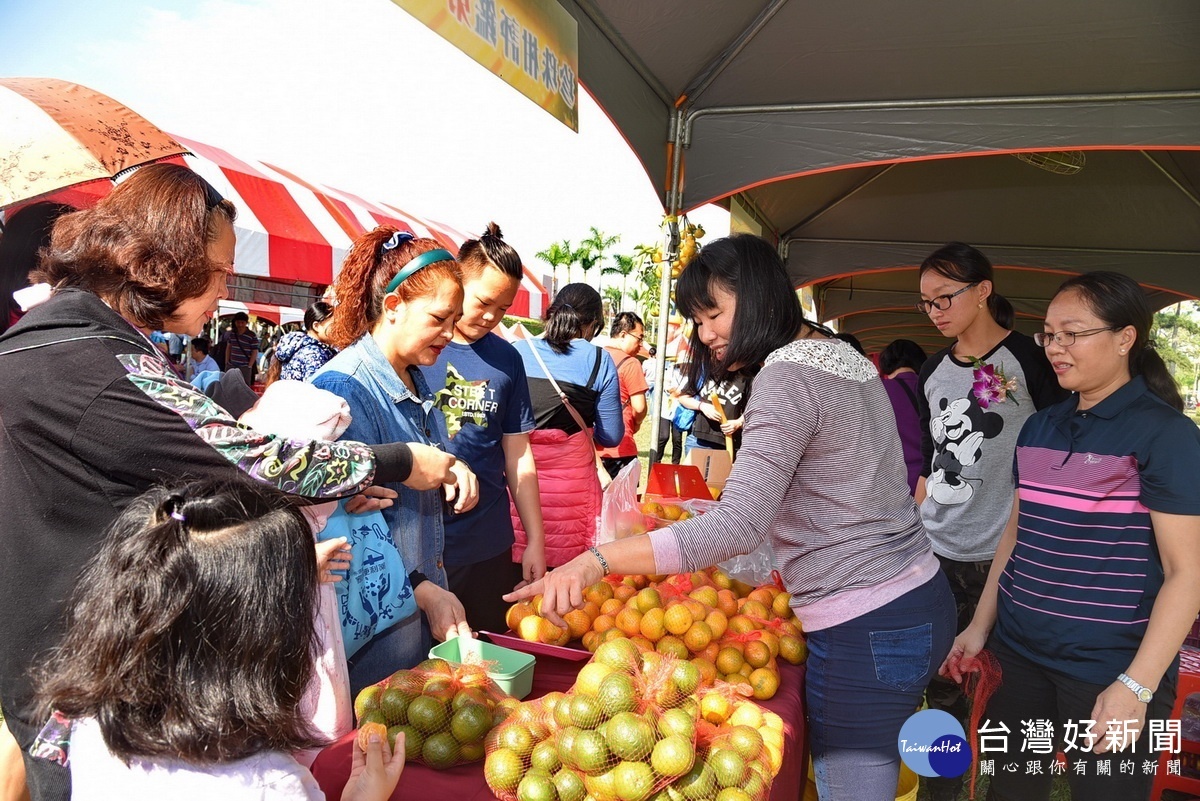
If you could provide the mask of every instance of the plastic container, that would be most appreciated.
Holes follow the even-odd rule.
[[[531,691],[536,660],[534,656],[480,640],[472,640],[465,650],[462,646],[462,638],[455,638],[433,646],[428,654],[432,658],[440,658],[452,663],[477,663],[493,664],[487,674],[502,691],[519,700],[527,696]]]

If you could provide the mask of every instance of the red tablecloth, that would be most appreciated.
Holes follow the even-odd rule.
[[[785,724],[785,744],[782,769],[773,783],[769,801],[798,801],[803,794],[807,768],[806,735],[803,695],[804,668],[781,663],[781,684],[775,697],[760,704],[781,716]],[[494,798],[483,778],[483,761],[444,770],[435,770],[419,764],[408,763],[392,799],[437,799],[443,801],[489,801]],[[328,799],[340,799],[350,771],[354,735],[353,732],[322,751],[312,765],[312,772]],[[575,662],[538,655],[531,694],[525,700],[539,697],[549,692],[569,690],[584,662]]]

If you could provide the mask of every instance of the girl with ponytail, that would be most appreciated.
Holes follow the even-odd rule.
[[[1200,609],[1200,477],[1200,429],[1183,414],[1179,394],[1149,339],[1152,314],[1142,289],[1126,275],[1096,271],[1066,280],[1050,303],[1043,332],[1035,336],[1070,398],[1032,416],[1022,428],[1016,450],[1017,498],[974,619],[958,639],[943,669],[952,675],[959,660],[975,656],[985,643],[1000,663],[1004,681],[989,702],[985,717],[1004,726],[1056,712],[1050,722],[1061,732],[1067,721],[1095,721],[1094,739],[1070,758],[1094,763],[1124,739],[1135,744],[1115,754],[1119,759],[1155,759],[1145,728],[1147,719],[1167,719],[1174,703],[1179,650]],[[1100,775],[1095,764],[1068,774],[1074,799],[1148,798],[1153,774]],[[1042,759],[1044,775],[996,773],[990,789],[997,799],[1047,799],[1050,789],[1050,756]]]
[[[445,449],[449,439],[444,418],[435,408],[436,399],[419,368],[434,364],[454,334],[454,326],[462,311],[462,273],[454,256],[433,239],[421,239],[389,226],[381,226],[357,239],[346,256],[336,287],[337,304],[327,338],[342,351],[313,375],[312,383],[347,400],[353,420],[342,437],[367,443],[414,442]],[[383,631],[348,659],[352,693],[426,658],[433,636],[440,640],[471,634],[461,602],[448,590],[443,561],[443,503],[450,514],[468,512],[478,500],[477,479],[466,463],[458,460],[451,467],[455,480],[439,489],[416,490],[400,484],[387,484],[400,495],[394,505],[382,511],[408,570],[421,615],[415,615]]]

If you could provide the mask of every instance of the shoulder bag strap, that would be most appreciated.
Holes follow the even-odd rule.
[[[571,403],[567,396],[562,390],[543,360],[536,347],[533,340],[529,340],[530,349],[555,391],[559,396],[566,409],[576,423],[584,431],[588,431],[588,427],[581,416]]]
[[[913,407],[917,412],[919,417],[920,412],[918,402],[914,391],[903,381],[897,379],[893,379],[900,385],[902,389],[908,397]]]

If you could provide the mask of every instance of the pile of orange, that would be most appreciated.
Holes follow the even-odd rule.
[[[629,638],[640,649],[690,661],[700,670],[702,687],[711,686],[716,679],[744,686],[760,701],[773,697],[779,686],[778,659],[799,665],[808,655],[801,628],[790,607],[790,595],[771,583],[756,588],[732,578],[717,567],[673,576],[612,576],[585,589],[583,607],[565,615],[566,628],[556,626],[540,615],[541,596],[514,604],[507,613],[508,626],[525,640],[562,646],[576,640],[593,653],[602,643],[621,638]]]

